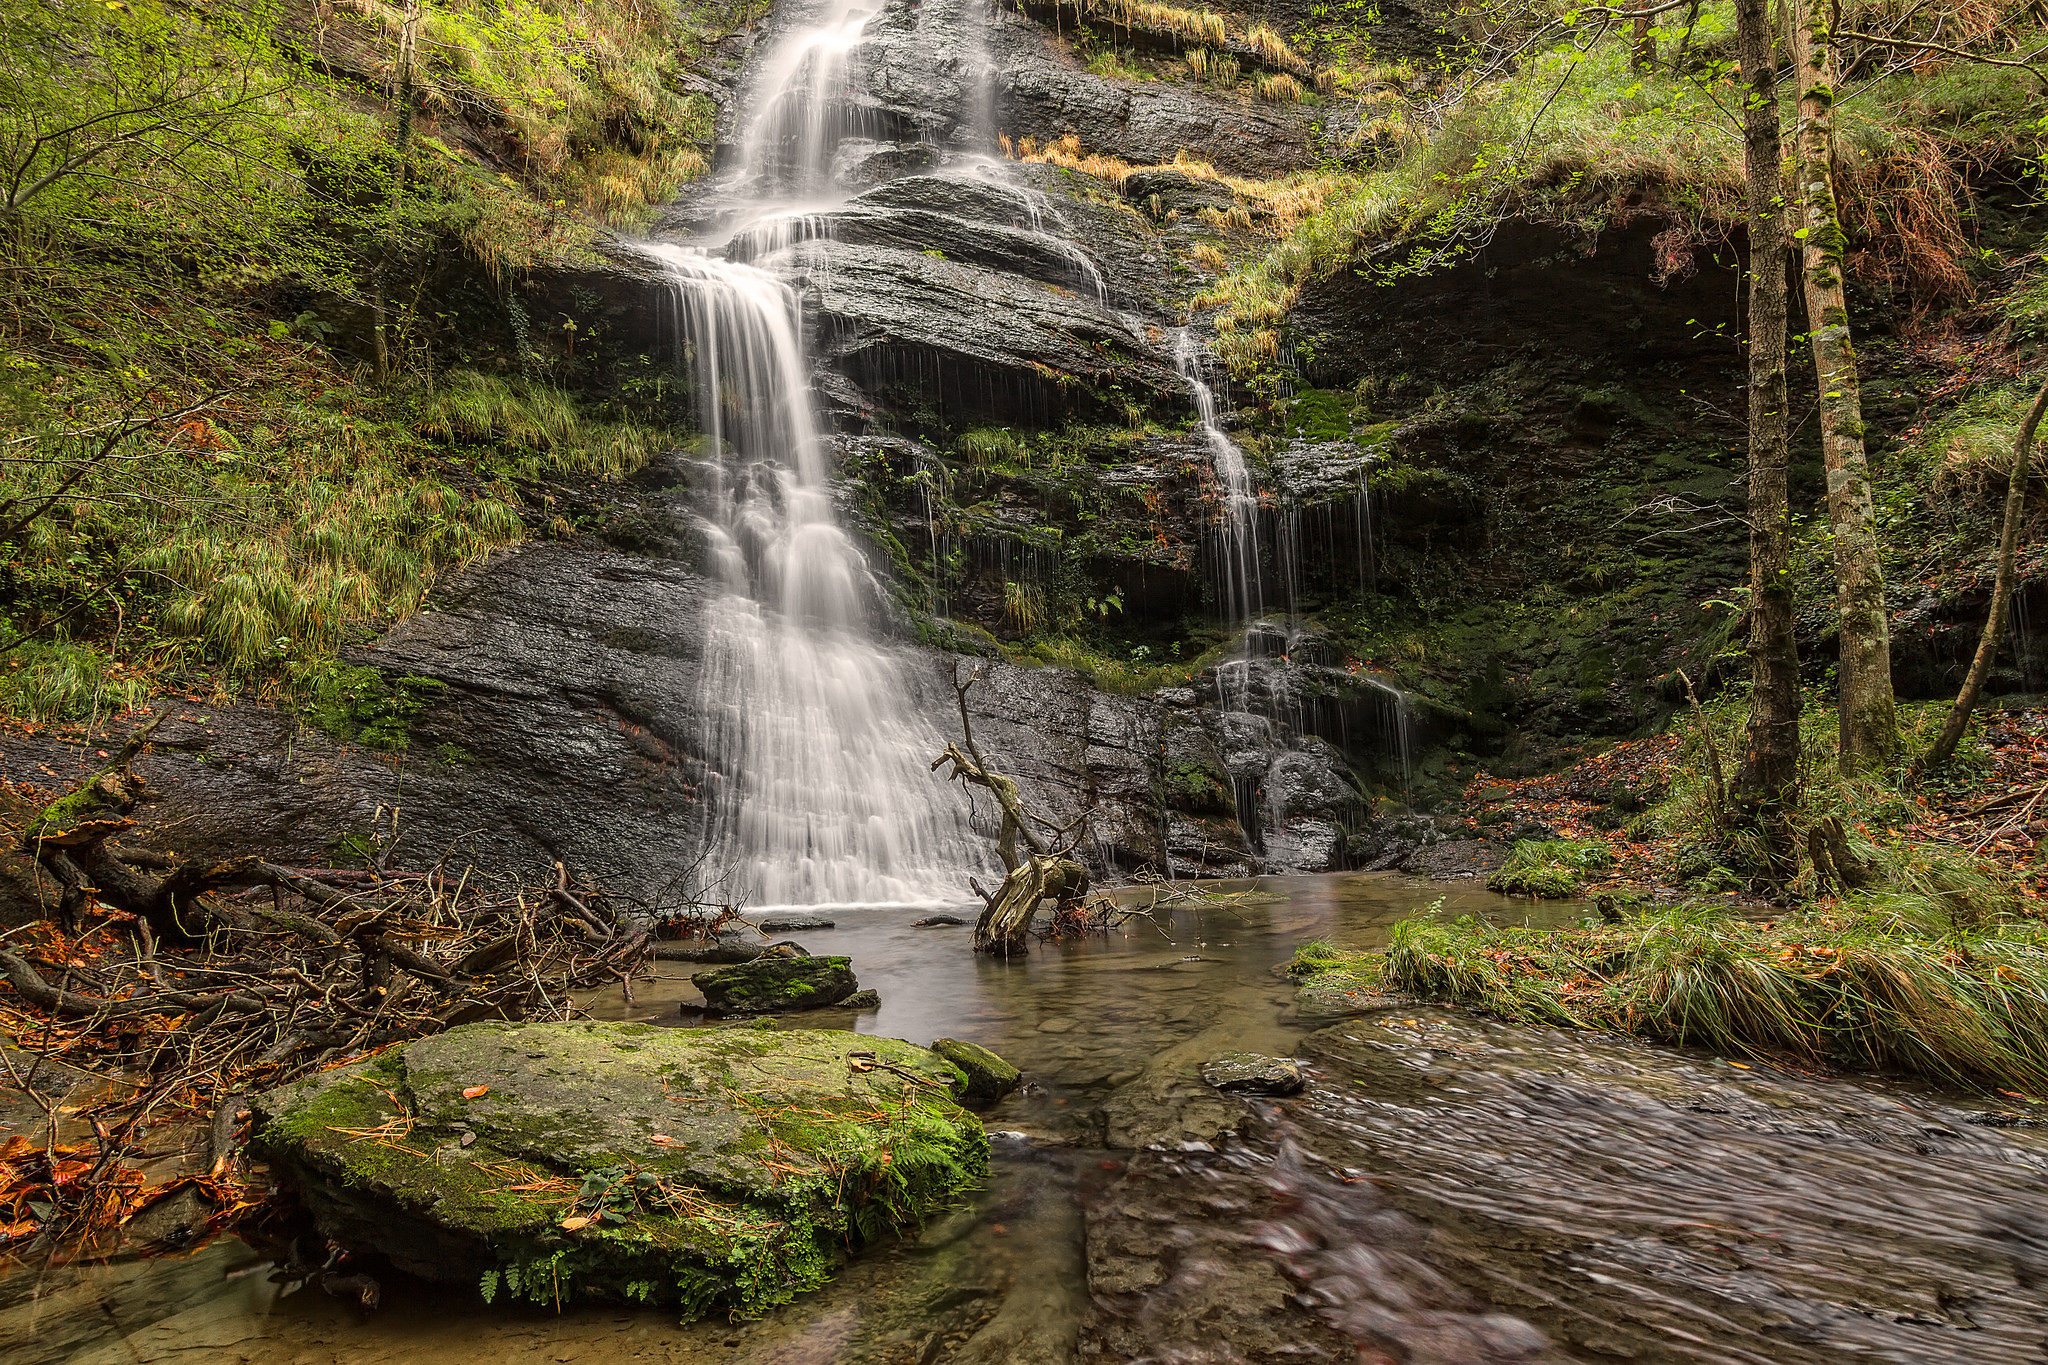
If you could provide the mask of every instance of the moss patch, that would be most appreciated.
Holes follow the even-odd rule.
[[[255,1146],[302,1195],[328,1235],[430,1279],[476,1283],[487,1300],[503,1294],[544,1302],[596,1299],[667,1304],[694,1318],[716,1309],[752,1317],[828,1280],[841,1254],[921,1220],[979,1181],[987,1169],[987,1140],[978,1122],[953,1101],[967,1081],[952,1064],[911,1044],[844,1033],[653,1029],[644,1025],[580,1024],[475,1024],[261,1096]]]

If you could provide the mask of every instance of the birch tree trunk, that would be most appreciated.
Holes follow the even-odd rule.
[[[1800,704],[1790,559],[1792,537],[1787,484],[1788,445],[1786,360],[1787,256],[1781,172],[1781,129],[1777,98],[1777,47],[1767,0],[1736,0],[1739,54],[1744,83],[1744,118],[1749,258],[1749,496],[1751,587],[1749,649],[1753,687],[1745,750],[1731,790],[1731,821],[1754,828],[1764,839],[1765,876],[1780,885],[1797,872],[1797,854],[1789,817],[1798,800],[1798,728]]]
[[[1804,292],[1817,378],[1833,557],[1836,571],[1836,612],[1840,644],[1838,678],[1840,768],[1845,773],[1878,769],[1891,761],[1898,744],[1884,580],[1860,408],[1860,386],[1842,278],[1845,243],[1833,184],[1836,154],[1834,104],[1838,73],[1831,28],[1835,0],[1796,0],[1791,44],[1798,77],[1797,171]]]

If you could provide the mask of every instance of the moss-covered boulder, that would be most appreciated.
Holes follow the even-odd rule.
[[[670,1304],[692,1318],[715,1309],[753,1316],[827,1280],[842,1253],[921,1220],[983,1177],[989,1145],[979,1122],[953,1101],[967,1081],[955,1066],[912,1044],[839,1032],[659,1029],[643,1025],[478,1023],[259,1096],[254,1148],[303,1199],[326,1236],[430,1280],[476,1284],[487,1300],[504,1294],[549,1303],[591,1298]]]
[[[716,1015],[775,1014],[833,1006],[846,1000],[860,990],[847,957],[766,957],[742,964],[693,974],[690,980],[704,996],[707,1011]]]
[[[931,1051],[958,1067],[968,1077],[964,1097],[972,1101],[992,1102],[1005,1096],[1021,1082],[1021,1072],[994,1052],[975,1044],[948,1038],[939,1038],[930,1043]]]

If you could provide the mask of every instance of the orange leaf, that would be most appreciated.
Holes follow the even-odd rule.
[[[565,1231],[576,1231],[588,1226],[593,1221],[590,1217],[577,1215],[566,1218],[558,1225]]]
[[[461,1093],[465,1101],[480,1098],[489,1092],[489,1085],[479,1085],[464,1089]]]
[[[672,1145],[676,1143],[676,1139],[666,1134],[652,1134],[649,1139],[650,1142],[660,1145]]]

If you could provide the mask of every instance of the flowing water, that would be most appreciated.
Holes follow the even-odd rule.
[[[1579,912],[1380,874],[1348,874],[1221,886],[1230,897],[1169,903],[1107,936],[1045,946],[1016,964],[975,958],[961,928],[912,928],[907,911],[871,911],[801,938],[813,952],[848,952],[884,1004],[868,1015],[823,1012],[792,1021],[910,1038],[967,1037],[1024,1067],[1028,1084],[987,1114],[997,1153],[987,1190],[907,1243],[871,1248],[828,1287],[758,1323],[679,1326],[658,1311],[486,1307],[466,1293],[389,1278],[377,1313],[271,1283],[251,1251],[226,1241],[196,1256],[48,1277],[33,1301],[22,1277],[0,1283],[0,1357],[24,1365],[202,1361],[438,1365],[505,1360],[808,1363],[1343,1360],[1449,1365],[1495,1362],[2039,1362],[2048,1326],[2048,1133],[1990,1103],[1897,1083],[1818,1078],[1622,1040],[1495,1024],[1456,1011],[1364,1001],[1346,1015],[1305,1014],[1277,967],[1305,936],[1373,947],[1393,920],[1430,906],[1512,920]],[[1269,1101],[1220,1096],[1195,1075],[1202,1061],[1239,1049],[1301,1057],[1310,1081],[1301,1096]],[[630,1009],[615,994],[589,1002],[597,1014],[693,1023],[685,965],[671,963]]]
[[[1173,353],[1176,368],[1189,387],[1197,409],[1197,430],[1208,447],[1223,501],[1223,519],[1217,559],[1219,597],[1231,623],[1250,622],[1265,609],[1265,592],[1258,532],[1259,501],[1257,489],[1243,451],[1224,429],[1220,407],[1209,377],[1210,358],[1189,329],[1183,327],[1176,336]]]
[[[840,142],[868,131],[846,94],[872,5],[833,0],[811,23],[780,35],[751,82],[753,109],[729,183],[730,212],[704,244],[642,244],[665,281],[680,353],[687,357],[709,450],[700,500],[713,567],[723,591],[706,610],[700,735],[710,816],[699,893],[754,906],[939,902],[958,895],[967,873],[989,870],[987,843],[972,832],[962,803],[927,771],[944,740],[916,706],[901,653],[874,638],[882,590],[832,506],[830,447],[813,405],[799,296],[761,262],[800,242],[829,235],[830,163]]]

